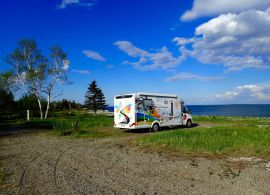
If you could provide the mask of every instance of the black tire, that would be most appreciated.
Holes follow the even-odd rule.
[[[151,131],[154,132],[158,132],[160,129],[159,125],[160,124],[156,123],[152,126]]]
[[[186,124],[187,129],[188,128],[191,128],[192,126],[192,121],[190,120],[188,120]]]

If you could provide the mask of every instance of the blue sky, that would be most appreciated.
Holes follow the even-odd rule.
[[[10,67],[5,62],[5,57],[13,51],[21,38],[30,38],[35,39],[43,53],[47,54],[49,48],[54,45],[59,45],[67,52],[70,62],[67,76],[74,84],[66,86],[57,86],[55,93],[63,92],[64,96],[58,97],[82,102],[89,83],[95,78],[103,90],[108,103],[112,105],[114,95],[140,91],[177,94],[185,100],[187,104],[220,104],[243,103],[270,103],[270,4],[269,0],[219,0],[195,0],[191,1],[181,0],[135,0],[46,0],[25,1],[15,0],[11,1],[4,0],[0,2],[0,71],[7,71]]]

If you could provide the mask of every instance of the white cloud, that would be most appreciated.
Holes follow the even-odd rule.
[[[197,59],[201,62],[207,64],[223,64],[227,72],[238,71],[249,68],[258,69],[264,69],[269,68],[270,46],[270,7],[265,11],[254,10],[244,11],[239,14],[225,14],[211,20],[197,27],[193,38],[188,39],[176,37],[173,41],[187,54]],[[186,49],[189,44],[192,49]]]
[[[155,52],[151,53],[135,46],[130,42],[128,41],[117,41],[113,44],[115,45],[121,50],[131,57],[136,58],[138,58],[138,61],[134,62],[126,61],[123,63],[132,65],[135,68],[142,71],[153,70],[171,70],[173,69],[185,59],[184,53],[184,51],[182,55],[177,58],[175,58],[169,50],[165,47],[163,47]]]
[[[88,70],[82,70],[72,69],[71,72],[84,75],[88,75],[92,73]]]
[[[186,73],[180,73],[166,79],[166,81],[171,82],[187,80],[195,80],[206,81],[219,80],[223,78],[224,77],[214,76],[203,76],[192,73],[188,73],[184,72]]]
[[[97,52],[89,50],[84,50],[82,51],[85,55],[85,56],[94,60],[101,61],[107,61],[105,60],[107,59],[102,56]]]
[[[69,60],[65,60],[63,61],[63,65],[62,69],[64,70],[68,70],[70,65],[70,61]]]
[[[59,10],[60,9],[64,9],[68,6],[75,5],[85,7],[91,7],[96,4],[94,3],[97,1],[91,0],[62,0],[61,4],[58,5]]]
[[[143,50],[139,48],[134,46],[131,42],[127,41],[117,41],[113,44],[115,45],[121,50],[128,54],[129,56],[134,57],[138,57],[143,56],[148,54],[148,52]]]
[[[235,99],[241,100],[242,103],[251,101],[254,102],[258,101],[259,102],[265,102],[270,101],[270,85],[268,84],[253,84],[249,85],[244,85],[236,87],[235,89],[224,93],[215,95],[216,98],[220,100],[237,100]]]
[[[242,11],[244,11],[252,9],[264,9],[269,6],[270,6],[270,1],[268,0],[194,0],[193,4],[192,9],[187,11],[182,15],[180,19],[183,21],[188,21],[196,19],[201,17],[208,16],[215,16],[226,13],[239,13]]]

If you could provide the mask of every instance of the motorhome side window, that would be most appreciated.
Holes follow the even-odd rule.
[[[128,98],[132,98],[132,95],[124,95],[122,96],[117,96],[116,99],[123,99]]]

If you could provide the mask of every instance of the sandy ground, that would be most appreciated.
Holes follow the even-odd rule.
[[[128,137],[93,140],[94,139],[72,139],[60,137],[55,137],[42,133],[24,133],[8,135],[2,135],[0,138],[0,165],[6,173],[5,183],[0,185],[0,194],[231,194],[270,194],[270,172],[266,168],[266,162],[259,159],[245,159],[242,161],[238,159],[214,159],[196,158],[170,157],[163,154],[143,152],[136,148],[126,144],[128,139],[133,139],[134,135]]]

